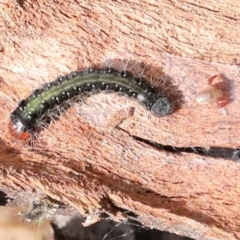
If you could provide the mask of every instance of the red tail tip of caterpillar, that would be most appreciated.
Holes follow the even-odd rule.
[[[16,139],[23,140],[27,140],[31,138],[31,134],[27,132],[25,132],[23,131],[24,127],[20,121],[16,122],[18,123],[13,123],[12,120],[10,120],[8,125],[9,131],[12,137],[14,137]]]

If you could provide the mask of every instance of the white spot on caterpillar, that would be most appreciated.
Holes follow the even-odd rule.
[[[141,102],[145,102],[147,99],[145,94],[141,92],[141,94],[140,92],[137,96],[137,99]]]

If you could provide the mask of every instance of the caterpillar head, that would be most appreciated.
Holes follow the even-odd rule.
[[[151,112],[155,115],[161,117],[166,116],[172,113],[173,111],[173,106],[172,104],[166,96],[159,96],[156,100],[152,105],[151,108]]]

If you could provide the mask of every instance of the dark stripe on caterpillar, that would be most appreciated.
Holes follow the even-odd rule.
[[[100,91],[110,91],[124,94],[132,98],[136,99],[156,116],[161,117],[171,114],[174,110],[174,105],[168,97],[160,90],[154,87],[143,78],[133,76],[129,71],[118,71],[112,68],[100,69],[93,69],[91,68],[86,70],[73,72],[63,77],[59,77],[53,82],[45,85],[40,89],[35,90],[28,98],[20,102],[17,108],[11,113],[10,118],[9,128],[11,135],[19,139],[28,139],[37,132],[41,130],[38,123],[46,121],[45,126],[47,126],[51,120],[50,117],[46,117],[50,112],[76,96],[82,97],[90,93],[94,93]]]

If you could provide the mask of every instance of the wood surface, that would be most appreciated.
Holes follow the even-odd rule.
[[[240,166],[238,162],[212,156],[179,151],[175,152],[166,151],[165,145],[175,148],[192,148],[201,147],[207,150],[211,147],[228,148],[233,150],[229,158],[234,159],[240,147],[239,135],[240,105],[239,96],[240,2],[235,0],[223,1],[160,1],[154,0],[144,1],[74,1],[28,0],[24,1],[0,0],[0,25],[1,29],[0,42],[0,126],[0,168],[1,190],[13,197],[18,204],[29,202],[38,195],[46,194],[71,206],[91,223],[103,211],[116,220],[135,219],[147,227],[168,231],[196,239],[240,239],[240,201]],[[9,114],[17,107],[19,101],[28,97],[32,91],[53,80],[74,70],[95,65],[113,63],[115,58],[124,62],[129,60],[146,64],[149,68],[163,72],[182,93],[185,101],[181,108],[168,117],[158,118],[154,116],[135,101],[115,94],[100,94],[91,96],[82,104],[77,104],[63,114],[61,118],[40,134],[33,147],[12,140],[8,131]],[[208,87],[207,79],[216,74],[230,82],[232,102],[223,110],[218,108],[214,103],[204,106],[196,104],[194,100],[196,93],[200,90]]]

